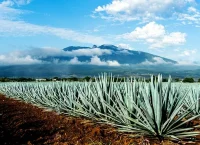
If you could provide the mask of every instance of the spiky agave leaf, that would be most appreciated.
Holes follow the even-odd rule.
[[[174,138],[179,139],[199,134],[199,132],[193,131],[193,127],[188,127],[184,126],[187,122],[191,121],[200,116],[200,115],[196,115],[188,118],[189,113],[191,108],[192,110],[192,106],[190,106],[190,109],[185,110],[183,114],[178,114],[183,107],[185,102],[186,97],[188,97],[187,93],[181,94],[180,90],[172,91],[171,80],[169,79],[168,83],[166,88],[162,89],[162,77],[160,74],[157,81],[153,80],[153,77],[151,77],[151,82],[149,83],[145,83],[141,89],[141,94],[140,92],[138,99],[139,97],[142,101],[138,105],[134,102],[129,102],[135,104],[133,105],[136,110],[137,110],[138,116],[137,114],[137,119],[131,118],[128,116],[121,114],[121,117],[123,117],[130,121],[133,124],[129,124],[130,127],[132,125],[134,131],[134,127],[135,128],[139,129],[145,133],[142,134],[149,136],[155,136],[159,138],[161,140],[165,138],[176,139]],[[124,125],[123,130],[125,130],[127,125]],[[130,128],[126,130],[128,131],[131,129]],[[185,119],[185,121],[182,120]],[[119,103],[122,104],[124,103]],[[124,108],[126,107],[125,105]]]

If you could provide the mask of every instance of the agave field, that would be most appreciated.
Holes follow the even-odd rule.
[[[97,122],[111,125],[117,128],[119,132],[129,133],[131,137],[143,136],[146,138],[157,138],[161,142],[164,140],[170,140],[178,142],[185,140],[190,140],[195,141],[195,137],[200,134],[198,127],[198,124],[193,124],[192,122],[199,119],[200,115],[200,104],[199,100],[200,94],[200,84],[197,83],[193,84],[189,84],[173,83],[170,76],[167,83],[163,83],[161,74],[156,81],[152,76],[150,82],[146,82],[145,79],[137,80],[133,78],[124,78],[124,82],[115,82],[113,76],[104,74],[96,78],[94,82],[53,82],[15,83],[0,83],[0,93],[12,98],[26,102],[48,110],[53,110],[59,113],[77,117],[85,117],[97,121]]]

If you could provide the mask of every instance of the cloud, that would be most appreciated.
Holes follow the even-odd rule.
[[[100,61],[102,60],[97,56],[93,56],[92,58],[91,56],[91,61],[89,62],[83,62],[79,61],[77,57],[75,57],[68,62],[68,64],[76,64],[74,65],[81,64],[93,65],[102,66],[120,66],[120,64],[115,60],[111,61],[113,60],[104,61]]]
[[[121,49],[134,50],[134,48],[133,48],[128,44],[121,43],[116,46]]]
[[[18,19],[18,15],[19,16],[25,13],[30,13],[30,11],[18,9],[13,7],[19,6],[18,7],[20,6],[29,4],[32,1],[30,0],[5,0],[1,2],[0,5],[0,19],[9,20],[11,20]]]
[[[100,56],[104,54],[111,54],[112,53],[111,50],[106,49],[94,48],[90,48],[86,49],[82,49],[74,50],[70,52],[71,51],[66,51],[65,53],[69,55],[82,56],[94,56],[95,55]]]
[[[176,53],[176,58],[177,56],[180,57],[186,57],[190,56],[199,55],[197,49],[183,49],[178,48],[174,49],[174,52],[178,53],[178,56]]]
[[[39,60],[31,57],[30,55],[22,56],[21,57],[18,53],[12,52],[14,53],[11,53],[7,55],[0,55],[0,65],[22,65],[27,64],[25,65],[30,64],[38,64],[43,62]]]
[[[119,61],[113,60],[114,61],[108,60],[107,63],[108,66],[119,66],[121,65],[117,62]]]
[[[0,65],[9,65],[14,64],[12,65],[19,64],[30,64],[45,63],[49,63],[45,61],[41,61],[41,59],[48,57],[54,57],[58,56],[60,57],[64,56],[73,58],[68,62],[66,61],[61,61],[57,59],[55,59],[54,58],[53,63],[59,63],[78,64],[88,64],[88,62],[82,62],[78,60],[78,56],[91,56],[91,64],[94,64],[95,58],[97,58],[96,60],[98,59],[98,55],[99,56],[112,53],[110,50],[106,49],[94,48],[90,48],[86,49],[86,48],[69,51],[65,51],[61,49],[48,47],[44,47],[46,48],[33,48],[26,50],[21,51],[19,50],[8,53],[9,54],[0,55]],[[102,65],[115,66],[120,65],[115,61],[110,61],[110,60],[106,62],[101,61]],[[101,65],[98,61],[97,65]],[[95,56],[97,57],[92,57]]]
[[[91,56],[91,61],[89,62],[83,62],[79,61],[77,57],[75,57],[68,62],[68,64],[74,64],[72,65],[83,64],[91,65],[104,66],[122,66],[115,60],[101,61],[101,59],[97,56],[93,56],[92,58]]]
[[[185,57],[186,55],[186,57],[194,55],[194,54],[198,52],[195,50],[185,50],[181,52],[179,56]]]
[[[0,4],[0,6],[5,7],[11,7],[15,5],[19,6],[24,5],[30,4],[29,3],[33,0],[3,0]]]
[[[10,7],[14,5],[14,2],[10,0],[4,0],[6,1],[2,1],[0,4],[1,7]]]
[[[14,8],[17,6],[25,5],[29,4],[32,0],[6,0],[0,3],[0,36],[26,36],[43,35],[41,34],[48,35],[52,35],[61,38],[61,39],[70,40],[83,43],[96,44],[109,43],[109,41],[99,36],[95,36],[84,33],[78,32],[70,29],[46,26],[39,25],[33,24],[20,20],[21,15],[26,13],[30,13],[30,11],[23,10]]]
[[[93,48],[82,48],[75,50],[69,51],[65,51],[61,49],[48,47],[44,47],[46,48],[32,48],[28,50],[22,51],[20,51],[21,55],[31,55],[33,57],[39,58],[43,58],[49,56],[68,56],[72,57],[81,56],[95,56],[93,55],[99,56],[107,54],[112,54],[112,52],[111,51],[107,49]]]
[[[178,18],[178,20],[182,22],[184,24],[191,24],[197,26],[195,27],[200,27],[200,11],[193,7],[189,7],[186,13],[178,13],[176,14]]]
[[[154,57],[153,60],[155,62],[153,62],[146,60],[143,62],[139,64],[143,65],[155,65],[168,64],[172,64],[170,62],[166,62],[166,61],[159,57]]]
[[[77,57],[75,57],[69,61],[69,64],[83,64],[83,62],[79,61]]]
[[[36,25],[24,22],[25,21],[16,21],[4,20],[0,20],[0,36],[28,36],[39,35],[43,34],[56,36],[62,39],[71,40],[84,43],[95,44],[109,43],[108,41],[103,39],[102,37],[94,36],[86,34],[83,34],[79,32],[74,31],[69,29],[61,28],[57,28],[53,27]]]
[[[181,66],[186,66],[184,65],[188,66],[191,66],[198,65],[200,64],[197,64],[193,61],[188,61],[180,60],[180,62],[179,60],[177,64],[174,65]]]
[[[162,48],[168,46],[181,45],[185,43],[186,39],[186,35],[185,33],[177,32],[167,33],[164,26],[155,22],[151,22],[142,27],[138,27],[133,31],[132,32],[123,34],[118,37],[121,38],[131,41],[141,41],[146,43],[150,45],[150,48]]]
[[[200,65],[200,63],[198,61],[199,57],[199,53],[198,49],[189,49],[181,48],[177,48],[173,50],[174,51],[169,53],[171,59],[176,60],[177,62],[176,66],[177,65]],[[167,51],[166,53],[168,53]]]
[[[19,6],[20,5],[27,5],[27,4],[31,3],[32,0],[12,0],[12,1]],[[10,0],[10,1],[11,1],[11,0]]]
[[[143,20],[161,19],[165,18],[172,17],[175,12],[181,12],[186,8],[192,5],[196,2],[193,0],[144,0],[112,0],[112,2],[108,4],[102,6],[98,6],[95,10],[94,13],[98,13],[101,18],[103,19],[107,19],[115,21],[124,21]]]
[[[120,64],[115,60],[101,61],[99,57],[98,56],[94,56],[91,58],[91,62],[89,64],[93,65],[106,66],[120,66]]]

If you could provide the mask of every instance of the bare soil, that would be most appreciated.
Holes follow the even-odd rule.
[[[103,125],[87,119],[83,118],[78,118],[62,115],[60,115],[55,112],[48,112],[43,109],[37,107],[29,104],[12,99],[6,97],[0,94],[0,145],[40,145],[44,144],[53,145],[140,145],[146,145],[142,143],[145,139],[143,138],[131,138],[126,134],[122,134],[116,131],[114,127],[107,125]],[[177,145],[177,144],[167,141],[162,144],[167,145]],[[150,141],[152,145],[159,144],[158,140]]]

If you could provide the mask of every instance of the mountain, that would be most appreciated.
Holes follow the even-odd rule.
[[[65,48],[61,50],[54,49],[53,52],[41,50],[37,50],[37,53],[31,54],[32,57],[43,62],[38,64],[24,65],[14,65],[0,66],[0,77],[16,77],[47,78],[56,77],[66,77],[75,76],[79,77],[90,76],[96,76],[104,72],[108,73],[112,73],[113,75],[126,76],[140,76],[149,77],[151,73],[156,75],[160,73],[165,77],[169,76],[182,78],[192,76],[190,77],[200,78],[199,72],[200,68],[199,66],[183,66],[177,65],[177,62],[173,60],[141,51],[123,49],[113,45],[104,45],[106,44],[98,46],[94,45],[93,47],[71,46]]]
[[[104,45],[106,44],[98,46],[94,45],[93,47],[70,46],[63,49],[63,55],[59,56],[48,56],[41,59],[41,60],[49,62],[54,62],[52,61],[57,60],[59,62],[65,61],[69,61],[76,57],[79,62],[91,62],[91,61],[94,56],[97,56],[100,61],[109,62],[113,62],[113,61],[119,65],[116,66],[123,65],[132,65],[139,64],[137,65],[144,64],[158,64],[156,65],[163,64],[173,64],[177,63],[176,61],[162,57],[148,53],[140,51],[131,50],[120,48],[116,46],[112,45]]]

